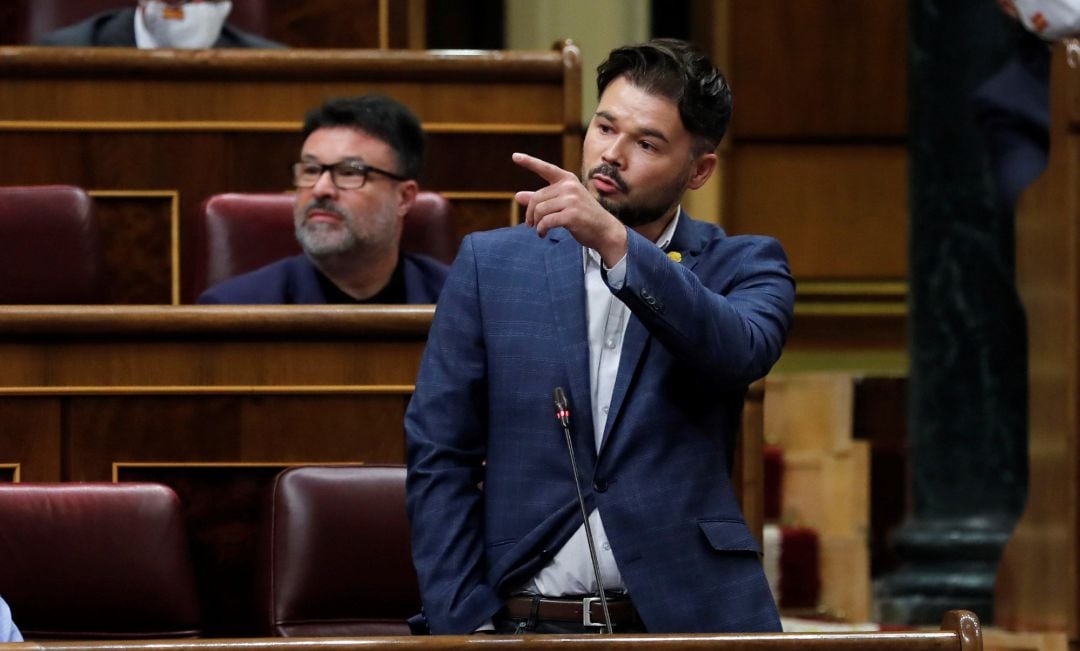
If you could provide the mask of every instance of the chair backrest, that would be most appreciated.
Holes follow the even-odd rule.
[[[104,302],[103,257],[91,198],[81,189],[73,186],[55,186],[0,187],[0,304],[90,304]]]
[[[194,575],[178,499],[170,488],[156,484],[12,484],[0,485],[0,589],[26,639],[56,639],[197,637],[200,615]]]
[[[269,628],[272,635],[302,636],[408,635],[407,618],[419,612],[420,600],[410,549],[410,532],[405,507],[405,468],[401,466],[363,466],[317,467],[295,467],[282,472],[275,481],[267,517],[267,593],[270,617]]]
[[[193,299],[206,289],[229,278],[253,270],[282,258],[300,253],[301,249],[295,238],[293,219],[293,193],[226,193],[212,196],[202,204],[200,229],[194,255],[186,258],[183,264],[193,265],[192,286],[186,295]],[[401,244],[402,250],[427,255],[444,262],[452,262],[456,246],[449,202],[440,194],[433,192],[420,192],[404,223]]]

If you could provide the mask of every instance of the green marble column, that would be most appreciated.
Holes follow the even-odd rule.
[[[976,121],[972,95],[977,87],[1006,63],[1023,35],[992,0],[909,0],[909,126],[910,142],[909,339],[910,355],[909,432],[912,514],[895,535],[894,544],[902,566],[876,583],[875,603],[881,622],[936,625],[948,608],[970,608],[986,623],[992,622],[993,586],[999,556],[1024,505],[1027,473],[1026,398],[1026,345],[1024,320],[1014,281],[1014,225],[1011,207],[998,197],[986,140]]]

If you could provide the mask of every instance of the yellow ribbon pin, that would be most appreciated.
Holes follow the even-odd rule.
[[[680,252],[676,251],[671,251],[666,254],[673,262],[680,263],[682,260],[682,256]]]

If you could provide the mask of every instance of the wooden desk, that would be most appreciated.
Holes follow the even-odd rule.
[[[64,183],[82,186],[95,196],[103,229],[114,304],[162,304],[194,300],[184,286],[184,258],[198,254],[202,245],[192,225],[206,196],[227,191],[280,191],[290,187],[288,167],[298,156],[302,115],[329,97],[379,92],[405,103],[418,114],[428,135],[428,154],[421,186],[445,194],[453,204],[459,234],[511,224],[516,218],[512,192],[540,187],[543,181],[510,162],[513,151],[528,152],[578,171],[581,151],[580,62],[575,45],[549,52],[354,50],[262,50],[144,51],[120,48],[0,48],[0,150],[9,153],[0,160],[0,177],[5,185]]]
[[[403,421],[433,313],[432,306],[276,307],[3,307],[0,312],[0,479],[31,481],[158,481],[172,486],[181,496],[191,534],[208,634],[251,635],[259,623],[254,578],[260,509],[266,486],[283,466],[304,463],[405,463]],[[760,539],[762,522],[762,383],[750,390],[743,422],[744,439],[735,460],[736,481],[750,526]]]
[[[1017,276],[1028,322],[1029,380],[1029,477],[1026,509],[1008,544],[999,568],[995,596],[995,624],[1010,629],[1026,631],[1065,631],[1073,648],[1080,643],[1080,467],[1080,351],[1080,164],[1080,46],[1070,45],[1075,51],[1068,57],[1065,44],[1058,44],[1053,54],[1051,88],[1052,106],[1049,165],[1043,174],[1023,196],[1017,214]]]

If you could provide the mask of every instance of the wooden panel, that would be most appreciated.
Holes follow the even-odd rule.
[[[452,204],[456,240],[458,244],[466,234],[476,231],[487,230],[514,225],[516,212],[513,202],[513,193],[444,193]]]
[[[0,462],[8,465],[19,464],[21,481],[48,482],[61,481],[61,400],[50,397],[24,398],[0,397]]]
[[[105,272],[110,293],[108,302],[115,304],[167,304],[173,302],[173,288],[174,266],[179,263],[174,258],[174,231],[178,226],[178,194],[174,191],[165,191],[153,194],[145,192],[95,192],[91,188],[105,261]]]
[[[793,273],[801,281],[817,279],[849,280],[888,279],[903,280],[907,270],[907,189],[906,150],[900,147],[783,145],[742,145],[733,152],[731,168],[731,207],[724,224],[733,233],[764,233],[779,238],[788,253]]]
[[[1064,631],[1074,648],[1080,641],[1080,574],[1077,567],[1080,554],[1080,454],[1077,444],[1080,422],[1080,351],[1077,334],[1080,330],[1080,135],[1080,116],[1073,111],[1080,83],[1080,70],[1067,64],[1064,44],[1057,45],[1052,62],[1050,156],[1047,169],[1021,198],[1017,216],[1017,278],[1028,324],[1029,478],[1026,509],[1007,545],[999,566],[995,596],[995,620],[1001,626],[1017,630]]]
[[[385,33],[389,18],[381,15],[380,5],[385,4],[379,0],[349,0],[348,10],[343,12],[340,0],[306,0],[302,3],[291,0],[266,0],[269,25],[265,37],[295,47],[358,48],[372,48],[387,47]],[[402,43],[393,47],[405,47]]]
[[[756,0],[752,2],[729,1],[730,76],[736,99],[732,130],[736,138],[902,138],[906,135],[907,57],[906,3],[902,0],[830,0]]]

